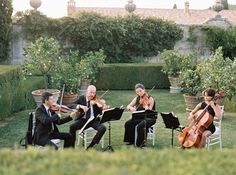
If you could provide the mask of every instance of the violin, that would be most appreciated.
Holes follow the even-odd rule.
[[[109,105],[107,105],[105,100],[103,99],[100,98],[102,97],[96,96],[91,100],[90,99],[90,104],[94,105],[95,103],[98,107],[102,107],[104,109],[108,109],[109,107]]]
[[[104,92],[101,96],[102,97],[96,96],[91,100],[90,99],[90,104],[94,105],[95,103],[98,107],[102,107],[104,109],[108,109],[110,106],[105,103],[107,102],[103,99],[101,98],[110,90],[108,90]]]
[[[54,104],[50,107],[50,111],[53,112],[60,112],[67,113],[72,112],[76,109],[72,109],[64,105]]]
[[[143,106],[149,106],[150,102],[149,99],[149,95],[145,92],[144,94],[140,99],[139,103]]]
[[[151,93],[150,92],[156,87],[154,85],[152,88],[153,89],[148,90],[150,91],[147,93],[147,92],[146,91],[142,97],[141,97],[139,102],[141,106],[142,105],[143,107],[147,106],[147,108],[150,104],[149,97],[150,97],[148,93]]]
[[[81,114],[78,110],[74,109],[72,109],[66,106],[67,105],[62,105],[62,98],[64,94],[65,84],[63,86],[60,102],[60,105],[55,103],[48,109],[52,112],[57,112],[61,113],[59,112],[67,113],[72,112],[76,112],[76,116],[80,116]]]

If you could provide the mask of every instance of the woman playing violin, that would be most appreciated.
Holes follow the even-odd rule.
[[[144,134],[148,135],[146,134],[148,133],[144,133],[145,121],[146,123],[146,132],[156,121],[156,119],[146,118],[144,122],[144,120],[135,120],[131,119],[126,122],[125,125],[124,142],[128,142],[127,145],[131,145],[134,144],[135,138],[135,128],[137,124],[137,139],[136,146],[143,147],[141,146],[146,146],[142,143],[144,143]],[[155,103],[154,99],[150,96],[149,96],[145,90],[145,89],[144,85],[140,84],[141,83],[135,85],[135,89],[134,87],[137,96],[135,97],[127,107],[127,109],[132,111],[133,112],[143,110],[155,110]]]
[[[206,142],[206,138],[213,134],[215,131],[215,127],[213,123],[213,119],[215,116],[219,119],[221,119],[221,111],[220,106],[213,101],[213,99],[215,96],[215,90],[210,88],[203,91],[204,101],[204,102],[198,104],[190,114],[188,118],[188,120],[192,121],[196,116],[195,115],[198,111],[204,109],[208,104],[209,106],[207,109],[208,112],[212,118],[212,121],[210,125],[205,130],[202,134],[202,136],[199,144],[199,148],[201,148],[205,146]]]

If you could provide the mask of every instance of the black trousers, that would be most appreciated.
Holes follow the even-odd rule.
[[[73,147],[73,138],[71,134],[70,133],[58,132],[53,132],[55,133],[52,133],[49,135],[49,139],[46,143],[46,145],[52,146],[56,149],[58,149],[57,145],[52,142],[51,139],[57,139],[64,140],[64,148]]]
[[[131,120],[133,119],[128,120],[125,124],[124,142],[134,143],[135,139],[135,128],[137,124],[137,140],[136,145],[138,146],[142,146],[144,142],[144,138],[147,138],[147,133],[149,128],[156,123],[156,120],[154,119],[149,119],[149,118],[144,121],[145,120]],[[145,121],[146,123],[146,134],[144,130],[145,125]]]
[[[97,144],[98,144],[102,137],[106,131],[106,127],[97,120],[96,119],[92,121],[86,126],[85,130],[86,129],[90,127],[91,127],[97,131],[97,132],[92,141],[92,143]],[[87,120],[82,118],[77,120],[70,126],[70,132],[73,138],[73,144],[75,144],[76,136],[76,131],[82,128],[85,124]]]

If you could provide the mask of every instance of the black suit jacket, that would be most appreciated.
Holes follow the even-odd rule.
[[[77,100],[72,103],[71,108],[74,108],[75,109],[78,104],[80,105],[87,106],[86,96],[85,95],[81,95],[83,96],[80,96]],[[96,104],[94,105],[93,106],[93,112],[95,117],[99,114],[103,113],[102,112],[102,108],[101,110]],[[82,118],[85,114],[83,110],[81,109],[78,110],[81,112],[81,116],[78,118]]]
[[[51,115],[53,116],[49,116],[43,104],[37,108],[35,112],[35,116],[36,122],[34,133],[34,143],[40,145],[44,146],[47,142],[49,139],[50,134],[55,132],[58,133],[59,131],[56,125],[58,124],[58,125],[66,123],[72,120],[73,119],[69,116],[61,119],[60,118],[55,112],[51,112]],[[52,125],[54,126],[54,130],[53,131]]]

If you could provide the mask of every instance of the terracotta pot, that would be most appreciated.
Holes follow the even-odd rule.
[[[203,101],[203,96],[198,97],[200,96],[191,96],[184,94],[184,96],[183,94],[186,106],[186,111],[192,111],[196,106],[198,104]]]
[[[64,94],[62,100],[62,104],[68,106],[69,106],[78,98],[78,94]]]
[[[181,86],[179,77],[177,76],[168,76],[170,84],[171,84],[171,87],[180,87]]]
[[[42,103],[42,94],[45,92],[49,92],[53,94],[54,102],[57,102],[60,95],[60,90],[56,89],[40,89],[32,91],[32,94],[37,105],[38,106],[40,106]]]

